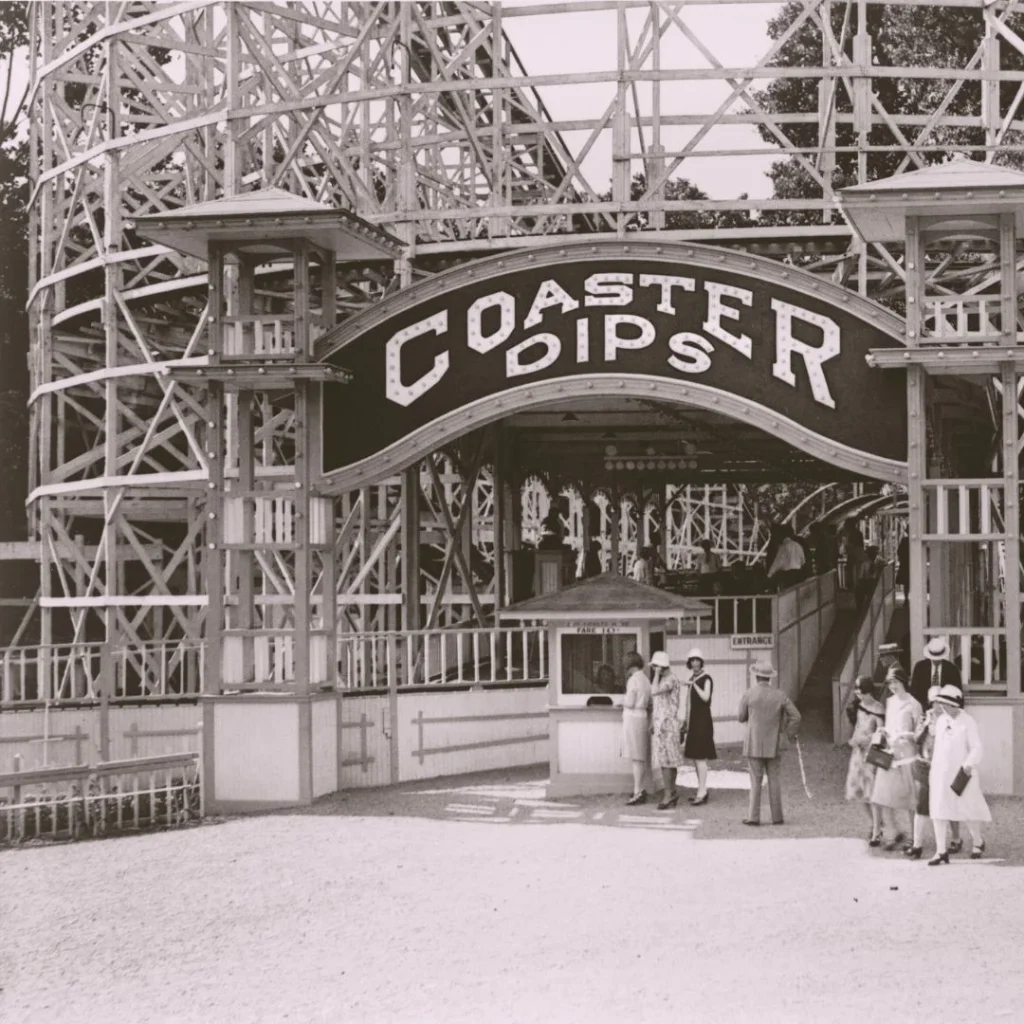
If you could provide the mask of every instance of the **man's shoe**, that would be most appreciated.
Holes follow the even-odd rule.
[[[784,820],[783,819],[776,820],[774,820],[770,823],[774,826],[779,826],[784,824]]]
[[[759,826],[760,822],[757,820],[743,819],[742,824],[749,826]]]

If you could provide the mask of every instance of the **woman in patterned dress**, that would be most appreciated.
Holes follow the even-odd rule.
[[[873,694],[873,681],[871,675],[858,676],[853,699],[847,707],[847,713],[855,726],[849,742],[851,753],[845,787],[845,799],[862,802],[872,823],[869,841],[874,839],[879,829],[878,812],[872,808],[871,799],[877,769],[865,759],[873,737],[884,721],[884,708]]]
[[[885,846],[885,850],[893,850],[900,846],[907,834],[912,834],[912,817],[917,805],[912,767],[917,757],[916,735],[923,720],[923,710],[920,703],[907,691],[907,675],[901,666],[893,665],[888,672],[887,683],[892,695],[886,700],[884,725],[876,734],[876,742],[881,742],[893,754],[893,761],[889,769],[876,771],[870,800],[877,811],[877,829],[869,844],[876,847],[881,844],[885,817],[891,821],[895,836]],[[909,822],[906,831],[902,830],[897,814],[904,811]]]
[[[680,735],[681,686],[679,680],[672,674],[667,653],[658,650],[651,657],[652,683],[652,759],[661,768],[664,789],[663,798],[657,809],[675,808],[679,798],[677,788],[677,771],[684,761]]]

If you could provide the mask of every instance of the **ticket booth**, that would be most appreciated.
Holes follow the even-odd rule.
[[[575,584],[555,593],[538,596],[499,611],[501,621],[538,622],[547,626],[549,661],[549,695],[550,780],[547,793],[551,797],[604,793],[632,792],[630,763],[622,755],[622,704],[626,686],[625,655],[637,650],[647,663],[654,650],[668,649],[667,640],[706,634],[711,629],[712,607],[699,599],[683,597],[610,573]],[[673,665],[678,676],[685,672],[685,666]]]

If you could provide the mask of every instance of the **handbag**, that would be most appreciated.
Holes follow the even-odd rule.
[[[971,775],[965,771],[963,767],[961,767],[950,786],[951,789],[958,797],[961,796],[970,781]]]
[[[893,761],[893,756],[892,752],[872,743],[869,747],[865,758],[866,762],[882,770],[889,770]]]

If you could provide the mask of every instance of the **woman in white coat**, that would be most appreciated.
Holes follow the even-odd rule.
[[[945,684],[935,696],[933,706],[940,710],[935,725],[934,747],[929,776],[929,808],[936,836],[936,855],[927,863],[931,865],[948,864],[947,835],[949,822],[966,822],[973,839],[972,859],[979,859],[986,850],[979,823],[992,821],[990,811],[982,793],[977,771],[982,759],[983,751],[977,726],[972,717],[963,710],[963,695],[957,687]],[[952,787],[961,770],[969,777],[959,796]]]
[[[630,760],[634,784],[634,792],[627,805],[637,805],[647,802],[647,793],[643,786],[650,754],[650,728],[649,719],[651,700],[651,684],[643,669],[644,661],[636,651],[628,653],[624,662],[628,679],[623,704],[623,755]]]

